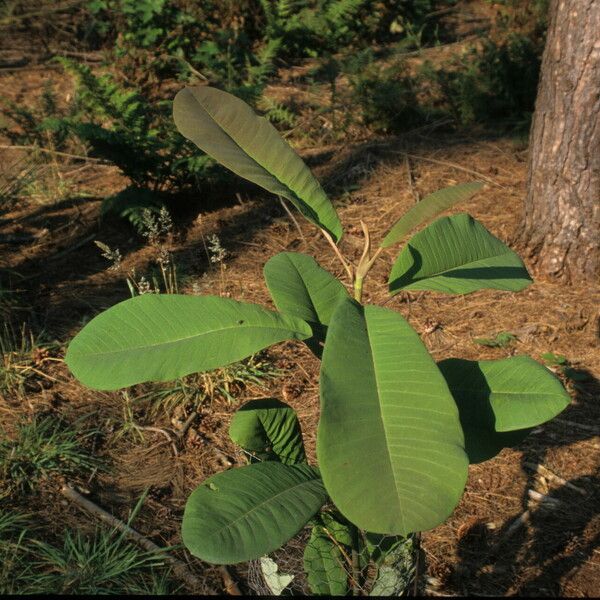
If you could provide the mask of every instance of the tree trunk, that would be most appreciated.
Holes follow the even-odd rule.
[[[598,281],[600,257],[600,0],[551,0],[546,46],[544,51],[534,117],[531,131],[527,198],[525,204],[525,215],[521,236],[539,273],[567,282],[583,279]]]

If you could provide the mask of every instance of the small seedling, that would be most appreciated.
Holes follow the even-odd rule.
[[[127,300],[96,316],[71,342],[65,359],[80,382],[95,389],[113,390],[148,381],[165,381],[226,366],[285,339],[303,341],[321,361],[320,382],[321,411],[317,434],[317,468],[307,463],[295,412],[281,402],[243,405],[232,424],[232,439],[257,456],[251,464],[214,475],[191,494],[183,518],[183,541],[192,554],[210,563],[227,564],[257,559],[281,547],[309,522],[319,524],[324,506],[330,501],[357,540],[350,545],[359,558],[360,543],[377,545],[382,536],[395,537],[399,543],[446,520],[462,497],[469,465],[490,459],[505,447],[519,443],[532,428],[549,420],[568,406],[569,398],[560,382],[547,369],[527,356],[475,361],[452,358],[435,363],[417,333],[402,315],[391,309],[363,303],[363,287],[373,265],[383,252],[406,238],[416,227],[423,227],[406,242],[391,269],[388,285],[391,295],[406,289],[464,295],[484,288],[519,292],[532,282],[521,258],[467,213],[441,217],[423,228],[424,224],[481,189],[479,182],[455,185],[427,195],[396,222],[374,250],[367,225],[361,222],[365,248],[356,264],[344,255],[339,244],[344,230],[334,206],[307,166],[265,119],[257,116],[243,101],[217,89],[205,86],[181,90],[174,101],[174,119],[181,133],[229,169],[293,204],[321,232],[342,268],[349,289],[308,255],[286,251],[269,259],[263,274],[277,311],[223,297],[148,294]],[[324,588],[329,593],[343,593],[356,585],[358,565],[346,578],[326,565]],[[323,541],[322,560],[331,555],[332,545]],[[372,552],[367,562],[383,574]]]
[[[511,333],[507,332],[500,332],[493,338],[474,338],[473,341],[478,344],[489,347],[494,348],[503,348],[507,347],[511,345],[518,340],[517,336]]]
[[[547,366],[555,368],[559,372],[566,378],[574,382],[580,382],[587,381],[591,378],[587,372],[574,368],[569,360],[563,355],[550,352],[549,353],[545,353],[540,356],[541,358]]]
[[[563,355],[549,352],[543,354],[540,356],[546,365],[553,367],[557,367],[561,369],[568,365],[568,359]]]

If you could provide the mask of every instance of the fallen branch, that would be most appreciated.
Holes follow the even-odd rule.
[[[33,145],[0,145],[0,149],[9,150],[14,150],[37,151],[63,157],[86,161],[109,166],[115,166],[111,162],[101,159],[68,153],[40,147]]]
[[[84,61],[95,62],[100,62],[104,59],[101,54],[97,52],[81,52],[65,50],[59,50],[52,50],[53,54],[60,56],[64,56],[83,59]]]
[[[7,71],[13,72],[20,71],[44,70],[45,71],[56,70],[60,69],[58,65],[46,64],[28,64],[23,66],[18,66],[0,67],[0,72]]]
[[[212,440],[197,430],[195,433],[200,440],[205,444],[212,447],[212,449],[219,460],[224,464],[228,466],[232,466],[237,462],[235,457],[226,454],[216,446]],[[195,409],[188,417],[180,429],[174,432],[179,443],[179,444],[183,444],[185,436],[194,422],[201,415]]]
[[[133,423],[133,427],[140,431],[147,431],[159,433],[165,437],[171,446],[175,456],[178,456],[178,451],[175,442],[169,433],[165,430],[157,427],[149,426],[143,426]]]
[[[95,238],[97,234],[94,233],[76,243],[72,246],[61,251],[49,257],[47,260],[51,261],[60,259],[71,252],[78,249]]]
[[[529,509],[521,514],[508,528],[504,534],[494,545],[491,550],[491,554],[495,554],[505,542],[509,540],[520,528],[524,526],[529,522],[531,514]]]
[[[587,495],[587,491],[573,484],[559,476],[554,473],[547,468],[540,464],[525,462],[524,466],[536,472],[546,478],[554,481],[562,485],[574,490],[583,495]]]
[[[16,233],[4,234],[0,234],[0,244],[22,244],[35,242],[49,232],[46,228],[37,234],[24,234]]]
[[[180,442],[181,442],[194,422],[200,415],[197,410],[193,410],[181,427],[181,428],[176,431],[176,435]]]
[[[600,434],[600,430],[597,426],[587,425],[572,421],[561,418],[555,417],[552,422],[562,423],[561,424],[592,432],[596,434],[596,435]]]
[[[528,497],[541,503],[555,507],[561,506],[562,502],[557,499],[541,493],[536,491],[532,489],[527,490]]]
[[[490,554],[494,555],[518,530],[529,522],[531,517],[531,509],[528,508],[510,525],[502,537],[495,543],[491,549]],[[543,503],[546,508],[550,510],[558,508],[564,504],[559,500],[540,493],[531,489],[527,489],[527,496],[531,499]]]
[[[31,371],[42,377],[43,377],[53,382],[58,383],[66,383],[66,379],[62,381],[51,376],[29,365],[15,365],[15,367],[23,371]]]
[[[53,7],[46,7],[40,10],[29,12],[19,15],[10,15],[0,20],[0,26],[8,25],[21,20],[37,17],[43,17],[53,13],[64,11],[78,6],[84,4],[85,0],[72,0],[72,1],[57,5]]]
[[[400,154],[406,157],[418,160],[421,160],[444,166],[450,167],[478,177],[498,187],[505,189],[507,187],[479,172],[462,166],[456,163],[434,159],[429,157],[407,153],[402,151],[390,150],[391,153],[396,154]]]
[[[17,59],[4,61],[0,62],[0,70],[5,70],[22,67],[28,64],[29,60],[27,57],[22,57]]]
[[[205,588],[205,584],[194,574],[190,571],[188,567],[184,562],[169,555],[156,544],[136,531],[125,523],[80,494],[69,484],[65,484],[61,490],[62,495],[74,503],[80,508],[88,512],[118,530],[124,533],[126,537],[147,551],[158,553],[162,556],[165,562],[171,566],[175,575],[185,582],[188,587],[195,590],[200,590]],[[209,589],[208,594],[219,595],[216,590]]]

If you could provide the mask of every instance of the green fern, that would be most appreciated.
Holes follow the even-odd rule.
[[[144,223],[144,216],[147,210],[154,214],[159,214],[165,203],[161,197],[161,195],[144,188],[139,188],[135,186],[130,186],[116,194],[104,199],[101,209],[101,217],[112,215],[128,220],[138,232],[142,231]]]
[[[255,57],[256,65],[248,65],[248,79],[250,83],[257,85],[265,85],[268,79],[273,73],[275,69],[274,63],[279,53],[281,46],[281,39],[271,39],[255,53]]]
[[[426,63],[422,69],[422,78],[436,85],[443,102],[459,124],[466,125],[476,122],[499,123],[497,122],[512,123],[523,130],[527,130],[534,107],[543,44],[527,36],[513,33],[501,41],[484,40],[481,48],[473,48],[464,56],[454,57],[438,68]]]
[[[324,19],[336,27],[342,27],[347,26],[349,22],[358,12],[362,8],[367,4],[366,0],[339,0],[335,2],[323,2],[324,13],[323,14]]]
[[[296,121],[296,115],[290,110],[283,105],[270,98],[263,96],[258,104],[258,108],[262,111],[267,119],[274,123],[277,123],[291,127],[295,125]]]
[[[63,121],[74,135],[89,146],[94,154],[117,165],[124,174],[130,178],[136,188],[157,191],[173,189],[181,190],[194,186],[214,168],[212,161],[205,157],[199,161],[196,150],[175,131],[171,116],[171,101],[152,102],[136,91],[119,84],[111,74],[96,75],[85,65],[64,58],[59,61],[76,80],[75,114]]]
[[[202,43],[198,49],[192,61],[197,68],[208,78],[211,84],[221,88],[239,97],[252,106],[256,106],[262,96],[268,82],[276,70],[275,61],[279,54],[282,41],[278,38],[271,38],[254,50],[248,46],[248,41],[242,33],[232,30],[220,30],[211,39]]]

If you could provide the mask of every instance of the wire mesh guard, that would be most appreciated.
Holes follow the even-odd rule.
[[[414,581],[418,549],[414,536],[407,537],[376,535],[359,531],[336,529],[330,522],[328,527],[317,523],[306,528],[284,546],[268,556],[248,563],[247,582],[250,589],[258,595],[368,595],[391,596],[406,595]],[[354,533],[353,539],[347,536],[348,532]]]

